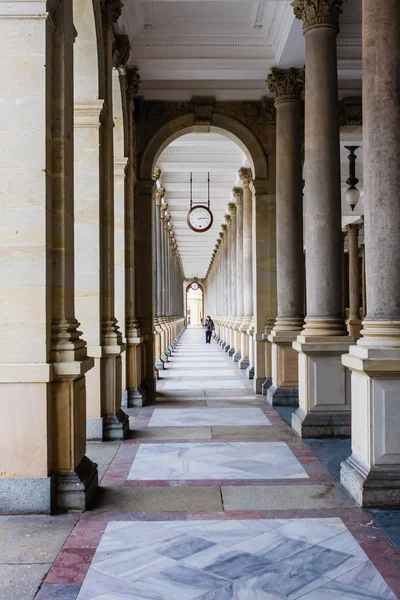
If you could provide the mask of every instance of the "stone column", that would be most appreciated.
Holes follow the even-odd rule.
[[[242,356],[239,362],[239,367],[245,370],[250,366],[249,355],[249,336],[248,331],[252,321],[253,315],[253,275],[252,252],[252,194],[250,188],[250,184],[252,180],[252,173],[250,168],[241,168],[238,173],[243,185],[243,270],[243,317],[240,328],[241,334],[241,352]]]
[[[126,365],[127,407],[134,407],[136,402],[140,407],[144,402],[144,391],[141,387],[141,346],[143,342],[143,333],[136,317],[135,292],[135,253],[134,230],[134,191],[136,179],[134,166],[136,162],[136,132],[134,120],[135,109],[134,99],[139,89],[139,77],[136,67],[128,70],[125,77],[126,93],[126,113],[125,118],[128,161],[126,168],[125,187],[125,308],[126,328]]]
[[[342,313],[342,280],[341,195],[338,92],[336,42],[342,0],[294,0],[293,4],[296,17],[303,20],[306,51],[305,114],[305,200],[304,207],[305,229],[307,314],[304,329],[292,346],[299,352],[299,408],[292,417],[292,425],[299,436],[308,437],[346,435],[350,434],[350,397],[346,373],[341,363],[341,355],[347,351],[350,343]]]
[[[155,247],[156,279],[155,283],[156,289],[156,311],[154,319],[155,333],[155,367],[160,370],[164,369],[164,363],[161,357],[162,350],[161,345],[161,339],[162,331],[160,319],[162,315],[162,272],[163,268],[162,263],[162,231],[163,221],[161,218],[161,207],[165,193],[165,189],[161,187],[156,189],[155,198]]]
[[[151,180],[139,180],[136,185],[135,192],[134,212],[135,244],[135,307],[136,317],[141,326],[143,338],[141,358],[142,358],[141,379],[141,386],[145,392],[141,400],[137,399],[134,405],[138,405],[153,401],[155,396],[154,351],[154,333],[152,295],[153,278],[152,257],[152,214],[153,210],[152,203],[155,183]]]
[[[400,6],[397,0],[389,0],[378,4],[372,0],[363,0],[363,131],[364,153],[365,213],[364,218],[365,236],[367,313],[357,345],[351,347],[349,355],[343,357],[343,362],[351,371],[352,405],[352,454],[341,466],[341,482],[360,505],[367,506],[400,506],[400,439],[399,434],[400,412],[400,273],[399,265],[400,237],[400,98],[398,89],[400,30]]]
[[[275,99],[277,125],[276,140],[276,233],[278,315],[269,339],[272,344],[272,386],[268,389],[267,398],[271,405],[298,405],[298,354],[291,346],[304,326],[304,289],[302,203],[302,168],[301,145],[302,141],[301,126],[301,93],[304,86],[304,69],[293,69],[285,70],[273,68],[267,80],[267,84]]]
[[[348,235],[349,245],[349,317],[347,323],[347,327],[350,335],[356,342],[360,337],[361,328],[360,311],[360,272],[359,249],[358,241],[359,237],[359,232],[361,225],[357,224],[350,224],[346,226]]]
[[[220,261],[221,267],[221,299],[222,303],[221,306],[222,310],[221,315],[222,315],[221,324],[221,347],[224,348],[226,344],[225,326],[227,314],[227,263],[226,259],[227,247],[227,226],[226,222],[221,225],[222,232],[221,233],[221,245],[220,249],[221,253]]]
[[[162,332],[161,333],[161,358],[165,364],[168,360],[168,356],[165,352],[167,345],[167,288],[167,273],[166,234],[166,220],[168,204],[164,201],[163,201],[160,208],[161,228],[161,299],[160,303],[161,307],[161,316],[159,320]]]
[[[228,204],[228,208],[231,217],[230,240],[230,294],[231,298],[229,332],[229,342],[230,348],[228,352],[229,356],[233,356],[235,352],[235,329],[234,329],[237,318],[237,306],[236,283],[236,251],[237,237],[236,214],[236,204],[232,202]]]
[[[234,362],[239,362],[242,356],[241,351],[241,336],[240,329],[244,313],[244,301],[243,278],[243,188],[234,188],[232,191],[236,204],[236,283],[236,317],[234,326],[235,330],[234,343],[235,352],[232,357]]]
[[[86,405],[85,374],[94,364],[87,356],[86,343],[82,340],[74,310],[74,285],[73,84],[73,52],[74,32],[71,0],[67,0],[51,9],[46,2],[24,3],[16,8],[14,3],[0,3],[0,50],[5,88],[2,95],[2,189],[7,190],[2,199],[2,228],[0,273],[2,284],[0,303],[3,317],[0,356],[0,512],[5,513],[48,513],[58,510],[84,510],[97,488],[97,466],[86,457]]]
[[[225,264],[226,274],[226,309],[225,330],[225,343],[224,351],[228,353],[231,347],[230,342],[230,326],[232,318],[232,273],[231,269],[232,233],[232,219],[230,214],[225,214],[225,221],[227,226],[226,235],[225,258],[226,266]]]
[[[100,363],[101,375],[101,400],[103,419],[103,439],[108,440],[123,439],[128,434],[129,426],[129,420],[126,414],[121,410],[121,401],[122,391],[121,384],[122,376],[121,353],[124,349],[121,335],[115,314],[115,251],[114,228],[115,221],[114,190],[113,133],[114,126],[113,115],[113,100],[112,79],[114,40],[113,25],[121,14],[121,9],[115,10],[110,0],[102,3],[102,13],[105,65],[104,105],[101,117],[100,140],[100,253],[100,298],[101,342],[102,354]]]

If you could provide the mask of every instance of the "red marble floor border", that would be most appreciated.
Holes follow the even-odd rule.
[[[50,589],[50,584],[82,584],[85,577],[97,547],[108,523],[112,521],[202,520],[215,519],[228,520],[323,518],[335,517],[340,518],[386,581],[396,595],[400,597],[400,552],[362,509],[356,508],[346,509],[328,509],[249,511],[226,511],[159,513],[111,513],[99,515],[92,513],[85,513],[69,537],[49,572],[44,582],[43,590]],[[51,596],[41,595],[44,599]]]

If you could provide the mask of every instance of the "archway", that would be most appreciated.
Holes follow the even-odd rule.
[[[188,327],[198,327],[202,325],[205,316],[204,313],[204,287],[195,280],[188,285],[187,284],[185,293],[186,297],[186,322]]]

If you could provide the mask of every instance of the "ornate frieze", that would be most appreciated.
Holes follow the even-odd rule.
[[[266,81],[267,84],[270,91],[274,94],[276,102],[285,101],[300,101],[301,97],[301,93],[304,88],[305,76],[305,70],[296,68],[284,69],[273,67]]]
[[[240,168],[238,171],[239,178],[242,180],[243,184],[250,184],[252,180],[252,172],[251,168]]]
[[[339,17],[342,11],[343,0],[293,0],[290,5],[293,7],[296,18],[303,21],[303,25],[304,29],[321,25],[330,26],[338,30],[339,24]]]

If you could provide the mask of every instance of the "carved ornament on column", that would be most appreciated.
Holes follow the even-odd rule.
[[[227,231],[227,226],[224,222],[221,226],[222,231],[221,231],[219,235],[220,237],[221,243],[223,239],[226,231]]]
[[[237,205],[243,205],[243,192],[242,188],[236,187],[232,189],[233,198],[234,196],[236,204]]]
[[[113,52],[113,66],[118,70],[121,75],[126,75],[127,71],[126,72],[125,66],[128,61],[130,57],[131,46],[128,35],[116,35],[115,38]]]
[[[158,181],[160,179],[161,175],[161,171],[160,167],[156,166],[155,166],[153,170],[152,177],[152,178],[154,181]]]
[[[140,84],[141,82],[139,72],[137,67],[133,67],[127,70],[126,83],[127,94],[129,100],[133,100],[134,97],[138,95]]]
[[[157,188],[156,193],[156,205],[161,206],[162,206],[163,202],[162,201],[165,195],[165,189],[163,188]]]
[[[234,203],[228,203],[228,209],[230,213],[231,217],[235,216],[236,212],[236,204]]]
[[[239,178],[242,180],[243,184],[247,184],[248,185],[251,183],[252,179],[252,172],[251,168],[240,168],[238,172]]]
[[[165,219],[166,215],[166,211],[168,207],[168,204],[164,202],[161,205],[161,211],[160,215],[161,219]]]
[[[273,67],[266,81],[268,88],[275,97],[275,103],[282,101],[301,101],[301,93],[304,88],[305,78],[305,69],[294,68],[284,69]]]
[[[117,22],[121,15],[124,4],[121,0],[101,0],[101,8],[102,18],[103,24],[107,26],[111,26],[112,24]]]
[[[296,18],[303,21],[303,29],[320,25],[329,26],[337,30],[339,29],[339,17],[342,11],[343,0],[293,0],[291,3]]]
[[[228,214],[227,213],[224,217],[226,225],[226,228],[229,229],[231,225],[231,216]]]
[[[347,233],[350,235],[358,235],[361,228],[362,228],[363,224],[358,224],[352,223],[354,224],[347,224],[346,227]]]

